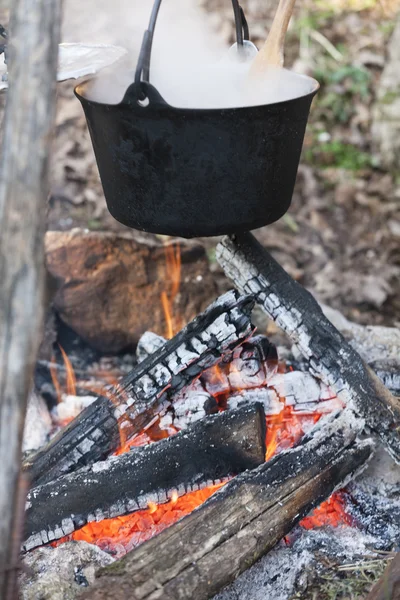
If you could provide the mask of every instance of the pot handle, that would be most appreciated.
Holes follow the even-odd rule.
[[[148,29],[145,31],[140,51],[137,65],[135,73],[135,84],[137,98],[140,100],[146,100],[146,94],[144,90],[141,86],[141,82],[149,83],[150,73],[150,64],[152,45],[155,27],[161,2],[163,0],[155,0],[150,18]],[[249,30],[246,18],[243,10],[239,3],[239,0],[232,0],[232,4],[234,13],[237,43],[239,51],[243,46],[244,40],[249,40]]]

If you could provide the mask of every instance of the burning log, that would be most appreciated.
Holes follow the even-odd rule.
[[[71,533],[88,522],[97,521],[130,513],[136,510],[146,508],[151,503],[161,504],[175,497],[218,483],[221,479],[255,467],[263,463],[265,458],[265,414],[260,404],[223,413],[191,426],[186,431],[154,444],[134,449],[127,453],[62,477],[57,480],[32,489],[28,495],[28,506],[26,517],[24,550],[28,550]]]
[[[121,445],[121,437],[126,441],[150,424],[154,417],[170,402],[170,398],[200,375],[203,370],[217,363],[252,333],[253,327],[250,321],[250,314],[254,304],[250,297],[240,297],[236,292],[232,291],[219,298],[179,333],[139,365],[112,390],[107,397],[100,397],[88,407],[47,445],[24,464],[24,469],[29,471],[32,483],[36,485],[48,482],[64,474],[106,458]]]
[[[310,370],[326,384],[332,388],[344,403],[364,418],[369,427],[377,433],[393,458],[400,463],[400,402],[384,386],[378,378],[326,317],[311,294],[291,278],[251,234],[246,233],[231,237],[224,237],[217,249],[217,257],[227,276],[231,278],[242,292],[253,293],[264,310],[291,339],[308,361]]]
[[[371,441],[354,441],[362,423],[347,410],[340,415],[332,418],[322,427],[317,427],[298,447],[278,455],[270,461],[251,471],[239,475],[211,497],[208,501],[189,515],[140,546],[109,568],[102,569],[97,575],[100,580],[81,598],[94,600],[113,599],[146,600],[186,598],[194,597],[198,600],[209,598],[230,582],[276,544],[298,521],[323,500],[339,485],[353,476],[372,454]]]

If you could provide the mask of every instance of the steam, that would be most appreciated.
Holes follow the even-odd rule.
[[[226,47],[212,28],[203,12],[195,5],[194,0],[165,0],[161,5],[154,38],[151,60],[150,81],[166,101],[173,106],[181,108],[226,108],[273,103],[305,95],[313,89],[313,80],[284,69],[270,69],[266,75],[254,80],[247,77],[252,60],[241,60],[236,49]],[[143,33],[147,27],[153,0],[118,0],[102,4],[104,0],[97,0],[95,11],[100,9],[101,15],[108,14],[111,19],[107,19],[108,38],[104,39],[104,32],[100,25],[94,41],[98,41],[123,45],[128,48],[128,59],[94,79],[85,91],[85,97],[99,102],[113,104],[119,103],[133,80]]]

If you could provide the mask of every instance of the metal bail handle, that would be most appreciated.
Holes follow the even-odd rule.
[[[138,100],[145,100],[146,95],[141,86],[141,82],[149,83],[150,75],[150,66],[151,54],[154,32],[159,11],[162,0],[155,0],[150,18],[148,29],[145,31],[140,51],[137,65],[135,73],[135,79],[134,83]],[[238,0],[232,0],[235,21],[236,37],[238,48],[243,48],[244,40],[249,40],[249,30],[247,21],[243,10]]]

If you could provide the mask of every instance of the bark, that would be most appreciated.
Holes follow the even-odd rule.
[[[87,408],[40,451],[25,463],[24,468],[30,472],[32,484],[36,485],[45,483],[76,469],[104,459],[135,434],[145,429],[159,412],[169,405],[172,397],[196,378],[205,369],[217,363],[253,332],[250,320],[250,313],[255,303],[248,297],[241,297],[232,291],[219,298],[172,339],[141,363],[110,392],[109,397],[100,397]]]
[[[257,301],[270,318],[288,335],[306,359],[311,372],[334,390],[339,398],[365,420],[369,427],[378,434],[390,454],[396,461],[400,463],[400,401],[391,394],[358,354],[324,315],[316,300],[302,286],[295,282],[249,232],[230,238],[225,236],[217,248],[217,257],[227,276],[231,278],[242,292],[253,293]]]
[[[62,320],[92,346],[104,352],[116,353],[136,344],[141,334],[151,326],[158,334],[165,334],[167,326],[160,295],[164,292],[170,297],[174,278],[180,278],[179,293],[175,294],[170,309],[172,316],[178,315],[181,323],[187,323],[205,308],[216,292],[204,247],[197,242],[181,241],[172,244],[179,254],[179,265],[174,270],[167,263],[167,247],[155,238],[134,233],[91,232],[79,229],[66,232],[52,230],[45,235],[46,264],[50,274],[59,284],[54,299],[54,305]]]
[[[369,441],[358,442],[354,441],[360,425],[352,415],[343,413],[342,417],[336,417],[323,427],[318,428],[296,448],[281,454],[254,470],[239,475],[210,498],[207,502],[180,521],[145,543],[108,568],[103,569],[97,574],[99,581],[81,598],[95,600],[111,599],[126,600],[176,600],[194,597],[198,600],[209,598],[230,582],[276,544],[300,519],[329,495],[335,487],[347,480],[362,466],[371,454],[371,445]]]
[[[9,53],[9,89],[5,115],[0,172],[0,436],[0,581],[0,598],[10,598],[14,595],[15,567],[12,563],[19,545],[20,532],[16,529],[20,516],[16,514],[22,491],[17,492],[21,455],[21,447],[27,399],[42,327],[44,270],[43,259],[43,241],[46,218],[45,214],[48,189],[48,170],[49,148],[55,109],[55,92],[61,0],[15,0],[12,8]]]
[[[400,600],[400,554],[397,554],[394,559],[390,562],[381,578],[378,582],[372,589],[366,598],[366,600]]]
[[[265,458],[265,414],[259,403],[253,406],[223,413],[202,421],[189,427],[185,432],[151,445],[133,449],[127,453],[96,464],[34,489],[28,494],[28,505],[26,517],[24,551],[72,533],[87,523],[127,514],[147,507],[150,502],[161,504],[168,501],[174,493],[178,496],[221,482],[221,479],[261,465]]]

